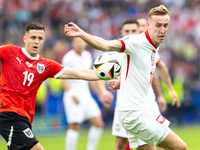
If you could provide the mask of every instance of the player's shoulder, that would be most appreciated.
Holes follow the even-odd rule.
[[[73,57],[75,55],[75,51],[72,49],[70,50],[69,50],[63,55],[63,59],[69,57]]]
[[[48,58],[45,58],[40,55],[38,60],[37,61],[37,66],[43,66],[41,67],[45,66],[45,68],[49,68],[47,67],[54,65],[52,66],[58,65],[62,65],[60,64],[56,61]]]
[[[122,40],[136,43],[137,42],[138,43],[139,41],[139,43],[143,41],[144,41],[145,37],[144,33],[139,33],[141,34],[131,34],[126,36],[122,38]]]
[[[2,45],[0,48],[1,52],[4,53],[4,57],[5,55],[9,56],[11,53],[11,55],[15,55],[21,52],[22,48],[18,46],[11,44],[7,45]]]
[[[0,48],[10,49],[13,50],[17,50],[21,49],[21,47],[11,44],[7,44],[9,45],[1,45]]]
[[[48,64],[49,62],[53,62],[53,60],[48,58],[46,58],[41,55],[40,54],[38,60],[35,60],[39,62],[38,63]]]
[[[91,56],[92,55],[91,52],[87,51],[89,50],[85,50],[81,53],[84,55]]]

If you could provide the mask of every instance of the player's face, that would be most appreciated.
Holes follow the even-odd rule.
[[[125,35],[135,34],[139,34],[140,33],[139,30],[139,26],[138,25],[134,23],[129,23],[131,24],[125,24],[122,28],[121,33],[122,37],[127,36]]]
[[[39,52],[39,51],[41,48],[44,41],[45,34],[44,30],[29,30],[29,32],[25,33],[25,35],[23,39],[24,39],[25,45],[25,49],[32,57],[36,57]]]
[[[140,18],[138,19],[137,20],[137,21],[139,24],[140,33],[145,32],[147,29],[147,23],[146,25],[147,22],[145,18]]]
[[[74,37],[72,43],[73,47],[76,51],[77,52],[80,54],[82,53],[82,51],[86,49],[87,45],[87,43],[80,38],[78,37],[75,38]]]
[[[169,26],[170,16],[168,15],[153,15],[149,20],[148,24],[147,22],[147,26],[149,33],[150,37],[152,40],[155,46],[157,46],[164,41],[165,37],[166,37]]]

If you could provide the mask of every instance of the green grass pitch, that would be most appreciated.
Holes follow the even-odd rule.
[[[175,127],[171,127],[172,130],[183,139],[184,143],[185,141],[188,147],[188,150],[200,150],[200,124],[199,126],[195,125],[197,126],[191,126]],[[63,135],[55,136],[37,136],[37,138],[46,150],[64,150],[64,143],[65,133],[61,134]],[[108,128],[106,129],[105,129],[100,142],[97,150],[111,150],[114,148],[115,138],[115,137],[111,135],[111,130],[112,129]],[[87,139],[87,134],[88,130],[86,130],[82,129],[78,142],[78,145],[77,150],[85,150]],[[7,150],[6,142],[2,139],[0,139],[0,150]]]

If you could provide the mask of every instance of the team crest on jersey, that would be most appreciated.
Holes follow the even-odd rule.
[[[34,136],[34,135],[30,129],[31,128],[28,128],[23,131],[25,135],[29,138],[33,138]]]
[[[165,118],[161,115],[159,115],[156,120],[160,123],[163,124],[165,120]]]
[[[26,63],[26,64],[29,68],[33,66],[31,63],[27,62]]]
[[[45,65],[43,64],[37,63],[37,70],[40,74],[44,72],[45,69]]]
[[[116,124],[115,129],[116,131],[120,131],[120,125],[118,124]]]

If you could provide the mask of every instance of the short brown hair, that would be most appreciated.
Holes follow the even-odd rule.
[[[149,20],[153,15],[166,15],[166,14],[170,16],[170,14],[168,10],[164,5],[160,5],[160,6],[152,8],[149,13],[148,16]]]
[[[127,24],[136,24],[139,28],[139,24],[136,19],[131,19],[133,18],[125,20],[122,26],[122,27]]]
[[[44,30],[45,32],[45,27],[41,24],[37,22],[32,22],[30,23],[25,26],[25,33],[28,32],[30,31],[28,30]]]

